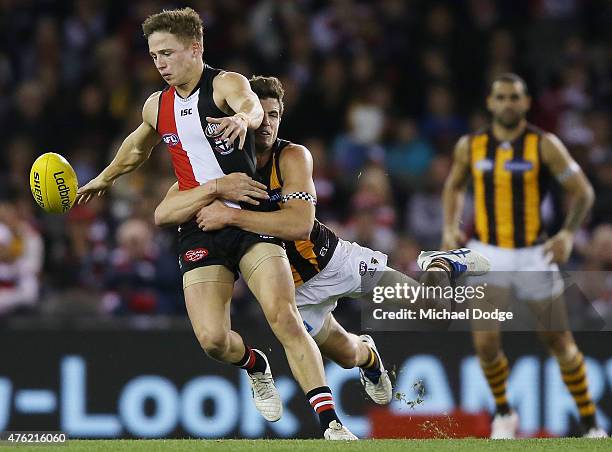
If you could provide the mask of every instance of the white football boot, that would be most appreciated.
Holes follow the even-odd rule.
[[[587,432],[583,435],[583,438],[599,439],[600,438],[608,438],[608,436],[606,432],[602,429],[598,427],[593,427]]]
[[[375,383],[368,377],[363,369],[359,368],[361,383],[369,397],[376,403],[380,405],[386,405],[391,402],[393,394],[392,384],[388,375],[388,373],[385,369],[381,358],[373,339],[368,335],[361,335],[360,337],[363,343],[364,342],[375,352],[380,364],[380,376],[377,383]]]
[[[490,439],[514,439],[518,430],[519,420],[517,413],[513,411],[504,415],[500,414],[496,414],[492,422]]]
[[[252,374],[247,373],[252,391],[253,400],[256,408],[267,421],[272,422],[276,422],[281,418],[283,411],[282,401],[278,392],[275,386],[269,363],[265,354],[259,350],[253,349],[254,353],[260,353],[263,357],[266,363],[266,368],[264,372],[256,372]]]
[[[457,277],[466,272],[469,272],[474,275],[481,275],[487,273],[490,269],[490,263],[488,259],[478,252],[467,248],[460,248],[458,249],[443,251],[423,251],[418,255],[417,263],[422,270],[426,271],[434,259],[444,259],[449,263],[452,269],[453,277]]]
[[[334,420],[329,423],[329,427],[325,430],[324,435],[325,440],[358,440],[358,438],[343,425]]]

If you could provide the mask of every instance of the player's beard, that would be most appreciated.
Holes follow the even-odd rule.
[[[523,119],[524,119],[525,115],[517,112],[510,112],[513,114],[507,115],[509,114],[504,115],[503,113],[494,117],[495,122],[499,125],[508,130],[512,130],[517,128],[520,124]]]

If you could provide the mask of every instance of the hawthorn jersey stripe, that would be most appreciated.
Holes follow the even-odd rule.
[[[485,201],[484,168],[478,166],[478,162],[482,161],[486,158],[486,154],[488,137],[485,133],[473,137],[470,141],[471,166],[474,184],[475,212],[475,225],[476,233],[480,241],[487,244],[489,240],[488,217]]]
[[[527,202],[524,191],[524,186],[525,172],[514,171],[512,174],[512,186],[511,190],[513,195],[513,203],[512,208],[515,225],[514,232],[514,247],[519,248],[525,247],[526,223],[525,207]],[[525,134],[517,140],[514,150],[514,160],[521,162],[525,160]]]
[[[506,162],[513,160],[514,154],[514,149],[510,146],[505,146],[497,145],[495,151],[493,177],[493,183],[494,209],[493,213],[496,226],[495,228],[497,236],[496,240],[498,246],[505,248],[514,248],[514,239],[515,219],[513,215],[513,192],[512,179],[513,173],[506,169]]]
[[[280,173],[278,165],[278,157],[276,153],[272,153],[272,158],[271,173],[269,183],[269,188],[271,191],[278,190],[282,190],[282,184],[279,179],[278,174]]]
[[[496,199],[495,194],[495,171],[496,143],[490,136],[487,142],[486,155],[486,159],[491,165],[491,170],[483,172],[484,188],[484,204],[487,211],[487,228],[489,232],[489,244],[498,246],[497,237],[496,206],[495,203]]]
[[[524,159],[533,163],[533,168],[524,174],[523,178],[524,185],[523,192],[525,200],[524,207],[525,235],[525,240],[527,245],[532,244],[536,241],[541,232],[541,225],[540,204],[546,187],[542,186],[546,179],[546,177],[540,169],[539,147],[541,138],[538,134],[530,133],[525,137],[524,154]]]
[[[297,287],[312,278],[319,273],[320,269],[319,265],[313,265],[313,260],[315,264],[317,259],[309,259],[303,256],[303,255],[297,248],[297,244],[304,241],[285,241],[286,251],[292,270],[294,279],[294,283]]]
[[[157,129],[164,142],[165,142],[171,155],[173,166],[179,185],[179,190],[185,190],[199,186],[199,184],[194,174],[188,154],[184,149],[180,140],[175,119],[175,110],[174,106],[175,90],[174,86],[164,91],[160,94],[160,103],[159,107]]]

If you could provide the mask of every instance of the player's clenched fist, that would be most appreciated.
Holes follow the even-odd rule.
[[[249,122],[247,115],[243,113],[239,113],[228,117],[218,118],[206,117],[207,122],[219,125],[217,132],[222,139],[227,139],[233,143],[236,138],[240,138],[239,145],[239,149],[243,149],[246,138]]]

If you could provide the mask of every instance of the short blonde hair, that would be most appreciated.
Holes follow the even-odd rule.
[[[180,9],[166,10],[150,16],[143,22],[142,27],[144,35],[147,39],[155,32],[166,32],[174,35],[185,42],[194,41],[201,42],[203,38],[203,24],[201,19],[197,12],[189,7]]]

